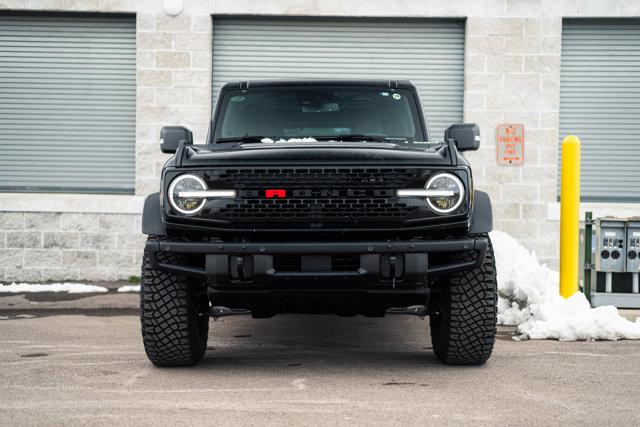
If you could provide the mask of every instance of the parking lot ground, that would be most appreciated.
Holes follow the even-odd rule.
[[[83,312],[61,309],[49,311],[0,310],[0,372],[0,425],[139,424],[207,423],[268,425],[279,424],[471,424],[489,425],[562,424],[639,425],[640,341],[598,342],[512,341],[512,328],[500,327],[494,354],[485,367],[450,367],[441,365],[433,355],[428,334],[428,319],[392,315],[382,319],[344,318],[332,316],[285,316],[256,320],[241,316],[211,321],[209,348],[203,361],[195,367],[183,369],[161,369],[153,367],[143,354],[138,317],[132,309],[109,310],[98,307]]]

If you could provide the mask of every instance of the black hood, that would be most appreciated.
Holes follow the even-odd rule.
[[[302,165],[323,164],[346,165],[416,165],[445,166],[454,164],[467,165],[466,161],[454,151],[453,155],[458,158],[453,163],[451,159],[451,154],[446,144],[422,148],[406,147],[391,143],[379,143],[359,142],[355,143],[335,142],[285,142],[279,143],[236,144],[226,147],[217,147],[213,149],[190,147],[186,149],[179,164],[184,167],[227,165],[247,166],[254,165],[266,166],[273,165]]]

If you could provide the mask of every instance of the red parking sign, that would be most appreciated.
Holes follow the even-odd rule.
[[[497,163],[500,165],[513,165],[515,166],[522,165],[524,161],[524,126],[521,124],[510,124],[498,124],[496,132],[497,154]]]

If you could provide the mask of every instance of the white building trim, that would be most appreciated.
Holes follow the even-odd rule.
[[[580,212],[579,217],[582,221],[586,212],[593,212],[593,218],[599,218],[607,216],[623,217],[640,216],[640,203],[631,203],[589,202],[580,203]],[[547,204],[547,220],[552,221],[560,221],[560,203],[556,202]]]

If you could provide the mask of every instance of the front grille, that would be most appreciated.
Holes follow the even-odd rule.
[[[407,168],[244,168],[207,171],[205,178],[210,188],[234,188],[239,196],[232,200],[220,200],[211,212],[214,217],[244,227],[268,223],[293,224],[322,227],[344,223],[365,226],[375,224],[400,224],[408,219],[424,216],[425,208],[414,200],[399,199],[394,195],[398,188],[412,188],[424,186],[429,174],[425,169]],[[281,189],[286,192],[285,198],[268,198],[265,193],[269,189]]]
[[[235,187],[239,186],[248,188],[257,186],[261,187],[267,184],[271,186],[284,185],[294,185],[305,186],[323,183],[341,187],[357,185],[366,186],[377,185],[386,188],[393,187],[397,188],[408,180],[415,179],[420,170],[400,168],[270,168],[266,169],[231,169],[223,171],[213,179]]]

